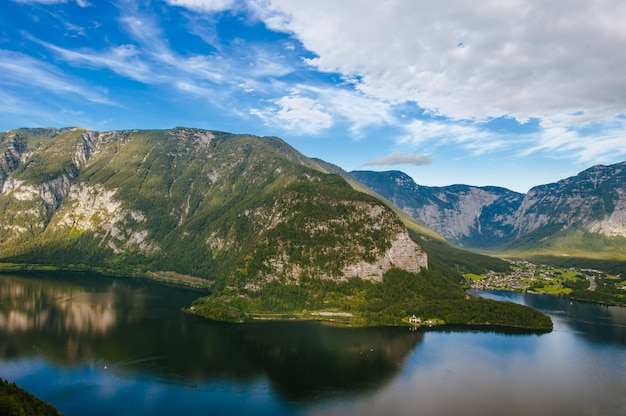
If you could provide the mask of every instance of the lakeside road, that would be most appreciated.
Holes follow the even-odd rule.
[[[597,287],[597,283],[595,277],[595,276],[590,275],[586,275],[587,280],[590,282],[590,285],[588,289],[590,291],[595,291]]]

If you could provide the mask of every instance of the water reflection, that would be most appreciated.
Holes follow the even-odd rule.
[[[259,379],[268,379],[276,393],[287,402],[304,403],[330,397],[345,397],[372,392],[389,382],[402,367],[406,357],[423,338],[423,334],[397,328],[339,329],[315,323],[268,323],[237,325],[213,323],[182,314],[180,308],[189,304],[199,293],[133,280],[119,280],[92,275],[55,274],[38,276],[0,275],[0,360],[23,357],[42,356],[49,362],[64,366],[89,368],[124,375],[149,374],[163,382],[194,386],[217,380],[227,380],[243,384]]]
[[[555,322],[555,331],[541,335],[518,335],[488,332],[446,330],[421,333],[398,328],[338,329],[314,323],[271,323],[236,325],[213,323],[180,313],[180,307],[188,305],[199,293],[140,280],[110,278],[102,276],[57,273],[41,275],[0,275],[0,376],[16,382],[70,415],[263,414],[282,415],[303,414],[486,415],[519,414],[548,415],[626,415],[626,310],[573,302],[553,297],[490,292],[481,295],[527,304],[548,312]]]
[[[133,306],[132,310],[125,310],[127,315],[125,319],[135,319],[143,313],[142,309],[144,292],[140,291],[128,292],[115,290],[115,284],[108,279],[102,282],[92,282],[91,287],[86,288],[79,285],[78,277],[62,273],[54,273],[54,278],[42,279],[37,276],[26,277],[20,276],[5,276],[0,281],[0,295],[3,301],[0,305],[0,329],[9,333],[42,330],[59,334],[77,334],[104,335],[116,325],[118,309],[114,306],[120,302],[119,297],[131,297],[120,301]]]
[[[234,344],[241,345],[241,352],[232,358],[238,360],[244,358],[250,366],[267,375],[277,389],[279,396],[291,401],[306,401],[324,398],[330,396],[341,396],[358,394],[366,394],[379,388],[392,378],[402,367],[406,356],[423,339],[423,334],[394,328],[354,329],[341,329],[329,327],[314,323],[296,324],[273,324],[245,325],[230,331]]]

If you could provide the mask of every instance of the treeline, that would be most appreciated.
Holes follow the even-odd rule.
[[[626,290],[616,287],[615,280],[599,277],[595,277],[597,288],[593,291],[588,290],[581,288],[575,288],[570,295],[570,298],[581,301],[601,303],[607,305],[622,306],[626,306]]]
[[[370,298],[368,304],[370,308],[377,304],[383,308],[378,318],[382,324],[388,324],[390,319],[395,315],[415,315],[425,320],[433,320],[450,324],[473,325],[489,325],[550,330],[552,326],[552,322],[548,316],[532,308],[507,302],[501,302],[470,297],[455,283],[435,271],[425,270],[416,275],[400,270],[392,270],[386,274],[383,284],[373,286],[369,294]],[[376,314],[370,316],[370,320],[376,320]]]
[[[52,405],[44,402],[15,384],[0,378],[0,415],[7,416],[36,416],[61,415]]]
[[[545,264],[565,268],[585,269],[586,268],[598,270],[615,275],[622,275],[623,279],[626,278],[626,261],[622,260],[601,259],[597,259],[577,257],[537,255],[539,256],[533,256],[528,259],[531,262],[537,264]]]
[[[569,297],[576,300],[600,303],[608,305],[626,306],[626,291],[617,286],[626,280],[626,262],[621,260],[609,260],[569,257],[541,256],[536,256],[531,258],[531,262],[551,265],[564,268],[587,269],[597,270],[602,272],[595,277],[597,286],[595,290],[588,290],[589,286],[589,282],[585,280],[565,282],[563,286],[573,289]],[[619,280],[607,278],[607,275],[619,276]]]
[[[465,280],[463,274],[469,273],[478,274],[482,274],[488,271],[503,272],[511,271],[511,266],[509,262],[495,257],[480,254],[454,247],[447,242],[430,238],[423,238],[418,234],[411,230],[409,231],[413,239],[419,243],[428,254],[429,264],[429,269],[434,269],[439,270],[441,274],[448,276],[458,283],[462,283]]]

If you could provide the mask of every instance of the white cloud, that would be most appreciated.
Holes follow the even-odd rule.
[[[36,39],[30,35],[24,34],[28,38],[55,52],[58,57],[72,64],[96,68],[107,68],[121,76],[147,84],[174,85],[180,90],[197,94],[201,91],[207,91],[207,97],[214,98],[217,84],[224,91],[242,84],[254,85],[256,90],[263,90],[260,79],[267,78],[271,80],[262,82],[272,84],[271,78],[287,75],[294,70],[292,63],[283,57],[275,50],[253,42],[231,45],[231,49],[224,53],[203,55],[182,55],[170,46],[156,15],[139,11],[134,3],[126,1],[120,9],[123,15],[118,19],[134,43],[116,45],[104,50],[83,49],[67,49]],[[196,3],[206,8],[212,2],[185,2],[187,6]],[[201,30],[196,23],[195,30]],[[212,89],[208,83],[215,83]]]
[[[111,104],[105,95],[99,94],[97,90],[83,85],[75,79],[65,74],[55,67],[19,53],[5,50],[0,50],[0,71],[3,75],[0,79],[0,85],[10,88],[13,86],[19,86],[26,82],[41,91],[51,92],[57,94],[69,94],[77,96],[92,102]]]
[[[351,126],[350,130],[353,135],[352,139],[359,139],[363,134],[365,129],[372,126],[398,123],[392,112],[392,107],[388,102],[357,92],[352,92],[342,88],[334,87],[332,88],[318,88],[314,89],[324,98],[327,107],[333,108],[333,112],[338,118],[345,119]]]
[[[273,28],[291,32],[310,50],[319,56],[309,62],[324,71],[360,76],[359,89],[382,99],[400,101],[416,100],[421,107],[451,118],[480,120],[507,115],[522,121],[535,117],[565,114],[578,110],[600,109],[596,117],[605,118],[623,113],[626,106],[626,80],[618,71],[626,66],[626,54],[619,52],[626,47],[626,3],[619,0],[594,1],[578,0],[565,5],[557,2],[488,0],[477,4],[461,0],[438,2],[410,2],[397,0],[363,6],[361,2],[324,0],[313,2],[295,2],[288,0],[272,0],[270,9],[259,17],[279,14],[284,16],[278,24],[273,20],[266,22]]]
[[[594,126],[592,135],[584,132],[584,130],[558,120],[547,120],[542,123],[543,129],[535,144],[524,151],[522,155],[529,155],[540,152],[551,154],[557,157],[573,155],[580,164],[599,163],[614,163],[616,155],[626,155],[626,118],[620,117],[608,123],[600,123],[604,126]]]
[[[195,10],[206,12],[218,12],[230,9],[236,6],[236,2],[233,0],[166,0],[167,3],[174,6],[178,6],[185,7],[190,9]]]
[[[378,158],[370,161],[365,164],[367,166],[379,166],[402,165],[413,165],[418,166],[427,165],[433,162],[429,157],[425,155],[402,154],[398,152],[394,152],[390,154],[381,158]]]
[[[265,110],[255,109],[251,110],[251,113],[262,118],[266,124],[305,134],[314,134],[332,125],[333,121],[332,117],[324,107],[318,102],[311,98],[300,96],[298,91],[293,91],[291,95],[280,98],[274,101],[274,106],[263,109]]]
[[[290,123],[299,124],[304,121],[306,125],[311,126],[307,129],[317,130],[329,127],[332,123],[332,116],[318,103],[314,100],[296,95],[278,99],[276,102],[281,108],[276,114],[278,119],[286,121]]]
[[[145,62],[141,58],[141,52],[133,45],[122,45],[116,46],[104,51],[81,50],[79,51],[70,50],[39,41],[42,45],[53,51],[64,60],[71,63],[96,68],[108,68],[120,75],[138,81],[148,83],[156,83],[159,79]]]
[[[19,3],[31,4],[33,3],[46,4],[50,4],[67,3],[67,0],[13,0],[14,2]]]
[[[531,139],[512,135],[504,138],[497,134],[488,131],[475,124],[450,121],[445,122],[441,121],[434,121],[414,120],[404,126],[406,134],[399,139],[399,143],[410,145],[414,147],[422,147],[427,146],[433,148],[440,146],[453,145],[466,150],[475,156],[500,150],[518,145],[520,141],[527,141]]]
[[[69,1],[67,0],[11,0],[17,3],[32,4],[38,3],[39,4],[59,4],[66,3]],[[91,5],[88,1],[84,0],[76,0],[76,3],[78,6],[83,8],[91,6]]]
[[[460,0],[433,2],[414,2],[395,0],[365,5],[357,0],[301,2],[286,0],[248,0],[246,6],[271,29],[291,34],[316,56],[306,62],[320,71],[340,74],[352,83],[354,91],[340,90],[339,95],[350,95],[378,106],[385,115],[378,120],[386,124],[395,121],[389,114],[389,105],[415,102],[429,114],[443,116],[448,122],[402,121],[407,134],[400,139],[401,143],[441,145],[455,144],[477,155],[509,149],[527,155],[537,152],[557,154],[591,161],[610,153],[626,154],[622,117],[626,112],[626,78],[620,72],[626,65],[626,15],[626,3],[620,0],[574,0],[566,4],[539,0],[486,0],[479,4]],[[500,117],[511,117],[522,123],[532,119],[543,120],[542,130],[534,135],[500,135],[481,127],[483,123]],[[347,119],[355,124],[354,130],[373,124],[366,121],[366,114],[376,114],[363,106],[352,107],[363,114],[355,115],[344,106],[325,102],[319,97],[335,119]],[[595,137],[581,132],[591,125],[595,127]]]
[[[397,121],[392,114],[392,110],[389,104],[357,92],[334,86],[330,87],[321,87],[302,84],[298,84],[292,88],[288,95],[271,101],[273,105],[261,109],[256,107],[250,113],[263,119],[266,125],[293,131],[299,131],[304,134],[316,134],[339,123],[344,122],[348,124],[352,135],[352,139],[359,139],[366,128],[375,125],[392,124]],[[280,90],[287,89],[287,85],[283,83],[277,83],[273,88]]]

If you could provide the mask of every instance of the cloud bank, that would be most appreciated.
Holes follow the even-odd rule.
[[[402,154],[398,152],[394,152],[386,156],[372,160],[366,163],[365,166],[380,166],[403,165],[411,165],[418,166],[427,165],[433,162],[428,156],[422,155],[414,155]]]
[[[626,106],[626,78],[620,75],[620,69],[626,67],[626,54],[622,53],[626,39],[626,3],[618,0],[574,0],[565,4],[540,0],[516,1],[487,0],[478,4],[461,0],[434,2],[412,2],[394,0],[364,6],[357,0],[336,1],[294,2],[289,0],[251,1],[260,10],[260,4],[269,4],[259,16],[273,29],[290,32],[318,56],[307,61],[322,71],[358,76],[357,88],[366,93],[391,101],[414,101],[429,111],[455,119],[483,119],[510,116],[522,122],[532,118],[563,117],[582,110],[588,119],[604,119],[623,113]]]

